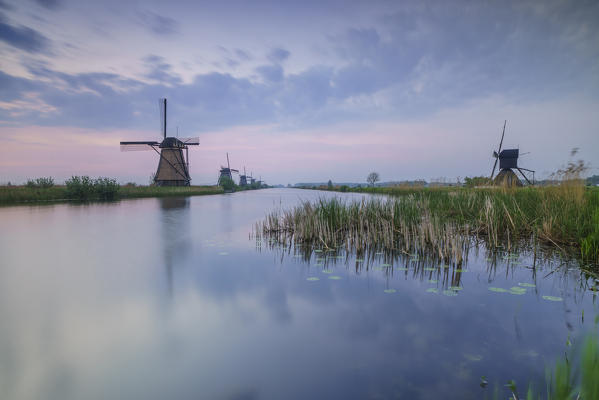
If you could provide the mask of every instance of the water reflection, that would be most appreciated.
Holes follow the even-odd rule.
[[[188,256],[191,244],[190,231],[190,223],[189,206],[190,202],[188,197],[167,197],[159,199],[161,214],[161,241],[167,280],[168,295],[172,298],[173,292],[173,269],[175,265],[184,263],[184,259]]]
[[[0,321],[0,399],[175,399],[436,398],[479,399],[486,393],[479,386],[481,374],[502,386],[508,380],[543,379],[544,367],[562,355],[568,333],[574,343],[582,333],[592,328],[596,311],[592,277],[581,274],[576,265],[549,258],[533,261],[534,255],[524,252],[515,257],[491,256],[483,247],[471,249],[467,263],[448,266],[418,254],[352,254],[341,248],[328,252],[289,247],[274,247],[248,239],[253,224],[275,205],[288,207],[308,198],[328,194],[290,190],[270,190],[229,195],[137,200],[99,206],[0,209]],[[514,286],[526,289],[524,294],[509,293]],[[562,297],[562,301],[546,301],[543,296]]]

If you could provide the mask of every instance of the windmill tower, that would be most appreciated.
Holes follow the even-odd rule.
[[[152,141],[120,141],[121,151],[153,150],[160,156],[157,170],[154,176],[154,183],[158,186],[189,186],[191,179],[189,173],[188,146],[194,145],[199,145],[199,138],[185,138],[167,137],[167,99],[160,99],[161,123],[163,138],[162,142]],[[185,157],[183,151],[183,150],[185,150]]]
[[[508,121],[504,121],[504,126],[498,150],[493,152],[493,156],[495,160],[490,179],[494,182],[495,185],[518,186],[522,186],[522,183],[514,171],[515,169],[519,172],[529,185],[534,185],[534,175],[535,171],[524,168],[518,166],[519,149],[502,149],[502,146],[505,132],[506,122]],[[533,182],[530,181],[523,171],[527,171],[533,173]],[[494,179],[494,175],[499,160],[499,171],[496,177]]]
[[[228,153],[226,153],[227,157],[227,167],[221,166],[217,185],[218,183],[219,187],[223,183],[223,179],[227,179],[227,178],[233,181],[233,177],[232,174],[233,172],[238,173],[239,171],[230,167],[230,165]]]

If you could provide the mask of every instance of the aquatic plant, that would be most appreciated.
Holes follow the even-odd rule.
[[[360,253],[368,249],[376,251],[396,251],[420,254],[431,252],[441,259],[460,263],[467,255],[467,250],[474,241],[484,240],[490,249],[503,247],[509,252],[522,240],[548,245],[566,253],[584,247],[585,256],[593,260],[599,260],[599,225],[590,216],[599,211],[599,190],[585,188],[578,184],[569,182],[563,186],[511,189],[507,188],[487,189],[410,189],[368,188],[368,192],[392,194],[389,198],[374,198],[357,201],[345,202],[337,198],[319,200],[313,203],[306,202],[290,210],[275,210],[256,226],[255,231],[258,235],[272,236],[279,241],[290,241],[296,244],[311,244],[326,247],[335,247],[342,244]]]

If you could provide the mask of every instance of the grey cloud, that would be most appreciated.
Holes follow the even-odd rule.
[[[256,72],[266,81],[273,82],[278,82],[282,81],[283,77],[283,68],[279,65],[264,65],[256,68]]]
[[[241,49],[234,49],[234,52],[236,56],[239,60],[246,61],[248,61],[252,59],[252,57],[248,52]]]
[[[163,16],[150,11],[145,11],[138,14],[143,26],[153,33],[159,35],[170,35],[176,33],[178,30],[179,26],[178,22],[174,19],[169,17]]]
[[[10,25],[5,17],[0,12],[0,40],[16,48],[32,53],[48,53],[50,49],[50,40],[35,30],[25,26],[16,26]]]
[[[63,1],[59,0],[35,0],[35,2],[44,7],[48,9],[55,10],[61,7]]]
[[[241,49],[236,48],[232,50],[230,50],[223,46],[218,45],[217,49],[224,54],[223,60],[225,65],[231,68],[234,68],[238,66],[243,62],[251,60],[252,56],[247,52]],[[217,62],[212,64],[220,68],[223,65],[219,62]]]
[[[291,53],[287,50],[282,48],[274,48],[268,53],[267,58],[271,61],[275,63],[279,63],[284,61],[289,57]]]
[[[2,0],[0,0],[0,9],[1,9],[9,11],[14,9],[15,8],[11,5]]]
[[[174,85],[172,84],[179,84],[181,80],[180,76],[173,72],[172,66],[170,64],[166,63],[164,58],[156,55],[149,55],[143,59],[146,66],[150,71],[144,75],[146,77],[164,84]]]

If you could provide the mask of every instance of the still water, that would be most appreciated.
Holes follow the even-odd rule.
[[[585,279],[574,265],[559,261],[539,262],[533,271],[529,255],[512,255],[491,261],[485,251],[470,251],[468,264],[434,269],[414,257],[388,267],[383,255],[375,255],[362,267],[352,255],[315,253],[308,261],[294,254],[294,250],[274,249],[251,238],[254,223],[275,207],[290,207],[304,200],[314,200],[332,193],[286,189],[271,189],[223,195],[185,198],[147,199],[84,205],[67,204],[0,208],[0,399],[440,399],[478,399],[490,394],[495,383],[504,399],[508,395],[504,383],[513,378],[523,390],[529,381],[544,385],[544,368],[578,345],[584,333],[596,330],[594,321],[599,309]],[[361,194],[336,194],[344,198],[361,198]],[[479,385],[484,374],[490,385],[484,389]],[[509,292],[511,287],[522,287],[521,293]]]

